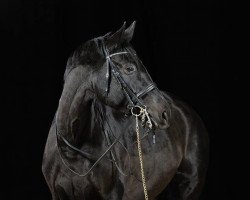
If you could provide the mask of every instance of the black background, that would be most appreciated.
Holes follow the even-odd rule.
[[[118,29],[125,20],[128,25],[134,20],[138,21],[132,44],[154,80],[158,85],[160,89],[176,94],[193,107],[199,114],[203,120],[210,134],[210,161],[208,175],[203,194],[201,199],[238,199],[239,191],[235,189],[239,183],[235,181],[238,177],[236,161],[237,157],[231,149],[234,138],[234,126],[227,127],[233,121],[222,122],[225,117],[221,111],[221,103],[227,101],[220,95],[226,92],[222,87],[227,84],[226,91],[233,90],[239,78],[236,70],[226,74],[221,72],[223,67],[231,62],[228,42],[230,38],[228,33],[232,27],[232,23],[226,3],[222,1],[184,1],[180,0],[176,1],[170,0],[165,2],[149,1],[93,1],[74,0],[70,1],[48,0],[23,0],[0,1],[1,15],[0,21],[2,56],[2,72],[1,76],[3,100],[2,108],[7,114],[4,118],[8,120],[2,126],[7,128],[2,130],[3,153],[8,156],[4,165],[7,169],[3,174],[6,178],[3,184],[6,186],[4,199],[50,199],[50,194],[41,172],[41,166],[42,156],[49,128],[58,104],[63,84],[63,75],[67,59],[70,54],[78,45],[87,40]],[[233,94],[228,101],[235,101]]]

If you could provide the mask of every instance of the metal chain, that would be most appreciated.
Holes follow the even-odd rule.
[[[137,137],[138,151],[140,164],[141,172],[142,181],[143,187],[145,198],[145,200],[148,200],[148,196],[146,183],[144,171],[143,164],[142,152],[141,147],[140,137],[139,128],[138,117],[136,114],[136,131]]]
[[[148,195],[146,181],[144,172],[143,161],[141,146],[140,136],[139,125],[139,121],[138,117],[141,116],[142,123],[146,121],[146,122],[151,130],[152,128],[152,124],[148,113],[145,106],[144,108],[143,108],[139,106],[135,106],[131,108],[131,112],[134,117],[135,115],[136,121],[136,128],[138,153],[139,157],[141,173],[143,188],[145,199],[146,200],[148,200]],[[140,109],[136,111],[136,109]]]

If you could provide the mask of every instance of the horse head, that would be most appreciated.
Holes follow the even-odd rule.
[[[109,33],[103,36],[88,41],[78,48],[68,60],[64,77],[65,81],[61,98],[60,98],[56,121],[58,128],[63,135],[71,135],[74,139],[75,132],[81,132],[88,123],[86,119],[90,118],[90,106],[93,100],[97,100],[104,105],[111,107],[122,112],[126,112],[131,102],[137,104],[137,101],[143,102],[152,121],[155,129],[164,129],[168,127],[168,103],[161,92],[155,86],[150,76],[130,43],[131,39],[133,38],[135,26],[135,21],[126,29],[126,23],[117,31],[113,34]],[[124,86],[128,89],[124,91]],[[111,62],[113,66],[109,66]]]

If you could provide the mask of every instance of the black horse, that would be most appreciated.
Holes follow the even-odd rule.
[[[56,114],[49,133],[44,153],[42,170],[52,195],[53,200],[80,200],[84,199],[135,200],[144,199],[144,190],[140,162],[137,145],[141,142],[141,147],[146,187],[149,199],[198,199],[205,179],[208,161],[208,137],[207,132],[199,116],[186,104],[174,96],[159,90],[153,82],[145,68],[130,44],[134,32],[135,22],[126,29],[125,24],[115,33],[89,40],[77,49],[68,60],[64,78],[64,86]],[[136,129],[139,125],[140,141],[137,141]],[[140,112],[141,116],[136,117],[132,114],[139,115]]]

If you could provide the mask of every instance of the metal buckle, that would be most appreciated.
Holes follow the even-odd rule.
[[[139,106],[136,105],[132,107],[131,110],[132,115],[137,117],[143,114],[145,109]]]

